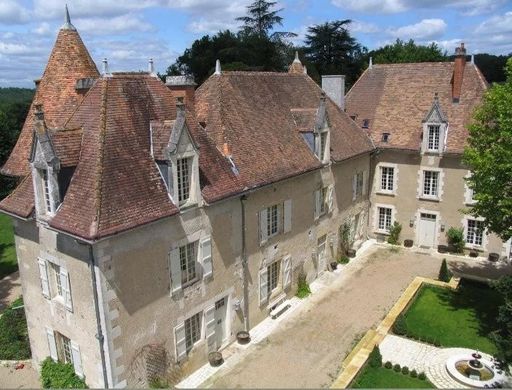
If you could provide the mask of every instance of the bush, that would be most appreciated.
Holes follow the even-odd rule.
[[[407,375],[409,374],[409,368],[406,366],[402,367],[402,371],[401,369],[402,374]]]
[[[22,306],[23,302],[22,298],[19,298],[8,307],[0,318],[0,360],[19,360],[30,359],[31,355],[25,312],[23,308],[16,309],[17,307]]]
[[[447,264],[446,259],[443,259],[440,269],[438,279],[441,281],[445,282],[449,282],[452,276],[452,274],[449,270]]]
[[[370,367],[374,368],[378,368],[382,366],[382,356],[380,352],[379,348],[376,344],[373,349],[369,356],[368,360]]]
[[[346,255],[343,255],[339,258],[338,258],[337,262],[340,264],[348,264],[350,260]]]
[[[41,383],[43,388],[61,389],[64,388],[87,388],[85,381],[76,375],[72,365],[53,361],[49,356],[41,363]]]
[[[418,374],[416,370],[414,369],[410,372],[410,376],[414,378],[417,378],[418,376]]]
[[[447,232],[446,234],[448,241],[448,242],[452,247],[455,253],[463,253],[465,244],[464,236],[464,232],[463,228],[455,228],[451,227]]]
[[[298,287],[297,291],[296,296],[302,299],[306,297],[311,294],[311,291],[308,283],[306,279],[306,275],[304,273],[300,273],[298,277]]]
[[[400,364],[396,364],[393,366],[393,370],[396,372],[400,372],[401,371],[401,367]]]
[[[387,361],[384,365],[385,368],[390,369],[393,367],[392,363],[391,361]]]
[[[402,225],[399,223],[395,221],[392,225],[389,230],[389,236],[387,242],[390,244],[396,245],[399,244],[399,237],[402,229]]]
[[[423,372],[421,372],[420,374],[419,372],[418,379],[423,380],[427,379],[426,378],[426,374]]]
[[[393,332],[397,335],[406,335],[407,331],[407,328],[405,318],[403,314],[400,314],[395,321],[393,325]]]

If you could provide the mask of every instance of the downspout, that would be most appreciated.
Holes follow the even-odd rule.
[[[98,289],[95,270],[96,270],[95,258],[94,257],[93,248],[91,244],[89,244],[89,253],[91,261],[91,275],[93,290],[93,297],[95,309],[97,326],[97,333],[96,337],[98,340],[99,345],[102,368],[104,384],[104,388],[109,388],[108,378],[105,358],[104,343],[104,337],[101,324],[100,315],[100,311],[98,295]]]
[[[242,276],[243,298],[243,308],[244,330],[249,333],[249,307],[248,274],[249,273],[248,266],[246,248],[246,232],[245,209],[245,204],[247,200],[247,195],[240,196],[241,206],[242,238]]]

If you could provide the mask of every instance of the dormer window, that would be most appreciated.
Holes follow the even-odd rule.
[[[438,125],[428,125],[428,151],[437,152],[439,151],[440,141],[440,126]]]
[[[46,207],[46,211],[47,213],[51,213],[52,212],[51,203],[50,193],[48,177],[48,171],[46,170],[40,170],[40,173],[43,184],[43,192],[44,202]]]
[[[436,93],[433,104],[423,121],[423,128],[421,149],[421,153],[441,154],[444,152],[448,128],[448,123],[447,119],[443,113],[440,106],[439,100]]]
[[[368,129],[369,127],[369,121],[370,123],[369,119],[364,119],[362,124],[362,128]]]
[[[191,174],[190,176],[192,162],[192,158],[179,158],[176,163],[177,167],[177,180],[178,186],[177,190],[178,194],[178,201],[181,206],[183,204],[189,201],[190,195]]]
[[[382,133],[382,137],[381,140],[383,143],[387,143],[389,142],[390,134],[391,133]]]
[[[328,135],[327,131],[323,131],[325,132],[320,133],[320,138],[319,153],[319,157],[322,162],[324,161],[326,156],[327,136]]]

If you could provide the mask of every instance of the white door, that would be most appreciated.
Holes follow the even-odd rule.
[[[226,336],[226,328],[227,300],[227,296],[215,302],[215,334],[216,346],[218,350],[222,345],[225,340]]]
[[[326,259],[327,255],[326,251],[327,249],[326,244],[327,238],[326,234],[318,239],[318,245],[317,249],[318,253],[318,274],[322,273],[326,268]]]
[[[427,213],[421,213],[420,217],[419,230],[419,246],[422,247],[429,248],[434,247],[435,243],[436,229],[436,215]]]

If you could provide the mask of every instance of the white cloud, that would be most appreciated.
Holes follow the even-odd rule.
[[[29,19],[29,11],[17,2],[10,0],[0,0],[0,22],[4,24],[18,24],[27,22]]]
[[[380,27],[373,23],[364,22],[364,21],[353,20],[351,24],[347,27],[351,32],[366,33],[376,33],[381,31]]]
[[[90,18],[76,19],[73,23],[77,28],[81,32],[97,35],[119,34],[120,33],[138,31],[144,32],[153,30],[155,28],[148,23],[142,20],[139,17],[129,14],[108,18],[92,17]]]
[[[508,0],[331,0],[332,4],[338,7],[359,12],[384,13],[397,13],[406,11],[412,9],[427,9],[448,7],[457,9],[467,15],[479,15],[477,14],[492,12],[502,5]]]
[[[444,33],[446,31],[447,25],[442,19],[423,19],[418,23],[388,30],[389,34],[397,38],[400,38],[405,40],[412,39],[418,40],[419,39],[431,39],[441,37]]]
[[[395,13],[404,11],[408,8],[403,0],[331,0],[332,4],[338,7],[360,12],[385,13]]]
[[[40,23],[37,27],[32,30],[35,34],[42,35],[49,35],[54,32],[52,30],[50,27],[50,24],[46,22],[42,22],[44,23]]]
[[[512,33],[512,10],[511,12],[507,12],[503,15],[497,15],[490,18],[484,21],[476,28],[475,32],[479,34],[493,34]]]
[[[214,18],[210,19],[204,18],[202,17],[192,21],[187,28],[187,30],[195,34],[202,34],[206,33],[210,34],[215,33],[219,31],[228,29],[232,31],[237,31],[240,24],[233,19],[231,22],[219,20]]]

